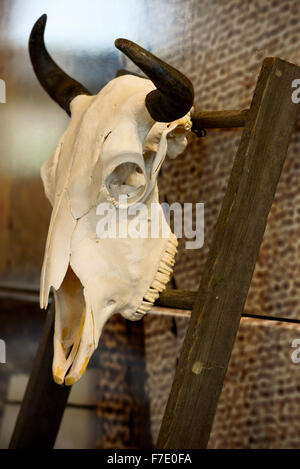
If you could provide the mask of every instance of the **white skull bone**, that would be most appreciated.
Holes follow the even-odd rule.
[[[190,114],[172,123],[157,123],[152,119],[145,106],[145,97],[155,87],[151,81],[130,75],[126,75],[112,80],[95,96],[78,95],[71,103],[71,120],[53,155],[43,166],[41,172],[46,194],[53,207],[46,246],[41,278],[41,307],[47,307],[50,288],[54,288],[56,310],[54,342],[53,377],[56,382],[71,385],[81,377],[93,352],[97,346],[104,324],[112,314],[119,313],[128,319],[135,320],[141,318],[150,308],[170,278],[176,250],[177,240],[168,227],[158,200],[157,178],[160,167],[167,153],[173,158],[184,150],[187,143],[186,137],[191,127]],[[143,202],[148,208],[153,202],[161,214],[167,237],[132,239],[128,236],[114,239],[100,239],[97,233],[97,206],[104,201],[121,210],[126,208],[119,206],[119,196],[127,194],[126,207],[135,206]],[[151,217],[147,220],[151,226]]]

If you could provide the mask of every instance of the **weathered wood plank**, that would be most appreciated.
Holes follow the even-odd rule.
[[[212,111],[203,111],[195,112],[193,116],[193,129],[195,130],[203,128],[226,128],[243,127],[247,118],[248,112],[250,110],[244,109],[246,110],[234,110]]]
[[[165,289],[160,295],[155,304],[156,309],[151,309],[150,313],[158,315],[160,310],[162,315],[190,317],[190,310],[192,310],[197,295],[197,291],[191,291],[175,289]],[[0,286],[0,299],[10,299],[18,302],[21,301],[32,305],[33,307],[37,304],[39,304],[39,290],[34,288],[23,288],[8,286]],[[300,320],[292,318],[278,316],[264,315],[265,314],[260,315],[254,314],[251,311],[243,313],[245,317],[254,318],[258,318],[266,320],[270,319],[280,321],[294,323],[299,323]],[[53,303],[53,297],[50,293],[49,300],[49,304]]]
[[[28,384],[25,393],[9,447],[11,449],[52,449],[54,445],[59,428],[63,415],[71,387],[60,386],[54,383],[52,376],[53,340],[54,316],[54,305],[52,305],[49,310],[41,340]]]
[[[157,305],[159,306],[154,306],[148,311],[148,315],[176,317],[183,317],[189,319],[191,315],[191,312],[193,305],[189,309],[185,309],[177,307],[171,307],[163,306]],[[300,320],[297,319],[266,315],[259,315],[251,313],[243,312],[241,316],[243,318],[253,319],[257,319],[265,321],[274,321],[278,323],[282,322],[286,323],[295,324],[300,324]]]
[[[300,77],[300,68],[276,58],[269,58],[264,60],[231,174],[214,235],[192,313],[162,424],[157,445],[161,448],[203,448],[207,445],[217,405],[247,294],[278,181],[281,173],[292,131],[294,127],[298,108],[291,100],[291,84],[293,79]]]
[[[156,300],[155,305],[167,307],[172,308],[185,309],[187,310],[192,309],[197,295],[197,291],[190,291],[174,289],[167,289],[160,293],[160,297]]]

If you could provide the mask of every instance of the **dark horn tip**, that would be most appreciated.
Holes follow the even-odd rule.
[[[116,39],[114,44],[116,45],[114,46],[120,50],[124,45],[128,45],[132,42],[128,40],[123,38],[118,38],[119,39]]]
[[[144,54],[149,54],[149,52],[134,42],[130,40],[123,38],[119,38],[115,40],[115,47],[118,49],[130,58],[135,62],[135,60],[133,60],[134,56],[140,56]],[[135,65],[139,66],[138,64]]]
[[[32,31],[30,37],[31,38],[33,34],[34,34],[37,32],[44,32],[47,20],[47,14],[43,14],[35,23],[32,29]]]
[[[194,96],[193,86],[190,80],[180,72],[148,51],[132,41],[118,37],[115,42],[115,46],[134,62],[147,76],[153,82],[157,89],[149,93],[146,97],[146,106],[152,118],[157,121],[162,122],[169,122],[181,118],[189,111],[193,104]]]
[[[116,39],[114,43],[115,45],[115,47],[119,49],[120,45],[121,45],[123,40],[122,38],[117,38],[119,39]]]
[[[46,48],[44,41],[44,34],[48,15],[44,14],[36,21],[32,29],[29,40],[29,52],[34,71],[40,83],[47,93],[70,115],[70,103],[75,97],[81,94],[86,95],[90,95],[90,92],[81,84],[72,78],[63,71],[50,56]]]
[[[44,40],[44,35],[47,19],[47,15],[43,14],[35,23],[31,31],[31,33],[29,39],[29,47],[30,57],[33,53],[32,48],[33,48],[35,43],[40,44],[42,44]]]
[[[36,23],[39,23],[46,24],[47,19],[47,15],[45,12],[44,14],[40,16],[40,17],[37,21]]]

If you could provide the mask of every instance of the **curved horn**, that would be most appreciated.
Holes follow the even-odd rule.
[[[125,39],[116,39],[115,46],[131,59],[150,79],[158,89],[150,92],[146,97],[146,106],[152,118],[157,121],[162,122],[170,122],[178,119],[182,117],[189,111],[193,104],[194,96],[193,86],[189,79],[177,70],[161,60],[149,52],[133,42]]]
[[[31,32],[29,42],[29,51],[32,64],[37,77],[42,86],[51,97],[70,115],[70,102],[77,96],[81,94],[87,95],[91,94],[85,87],[65,73],[53,60],[46,49],[44,41],[44,34],[47,18],[47,14],[43,14],[36,22]]]

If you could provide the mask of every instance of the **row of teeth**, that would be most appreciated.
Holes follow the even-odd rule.
[[[164,290],[173,272],[173,267],[175,263],[175,256],[177,252],[178,241],[175,235],[171,232],[171,236],[168,241],[167,247],[163,255],[159,265],[158,270],[152,283],[150,287],[147,291],[139,307],[134,315],[136,319],[140,318],[146,314],[153,306],[160,293]]]

